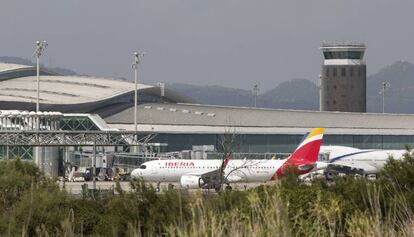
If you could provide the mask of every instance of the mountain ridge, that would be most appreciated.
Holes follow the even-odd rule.
[[[36,64],[30,60],[25,58],[16,57],[10,56],[1,56],[0,58],[0,62],[7,63],[17,64],[31,66],[36,66]],[[79,75],[78,73],[72,70],[64,68],[58,67],[46,67],[46,68],[55,72],[62,75]],[[43,64],[40,64],[41,67],[45,67]]]
[[[386,97],[385,112],[394,113],[414,113],[414,72],[414,65],[406,61],[397,61],[382,68],[377,72],[367,77],[367,112],[382,112],[382,95],[380,94],[382,82],[388,81],[391,85],[386,92]],[[294,78],[280,83],[270,89],[258,94],[257,99],[257,107],[265,108],[286,109],[311,110],[319,110],[319,88],[315,83],[307,79],[301,78]],[[210,85],[206,86],[181,83],[171,83],[166,85],[168,89],[174,90],[184,95],[189,97],[202,104],[233,106],[254,107],[254,96],[253,91],[249,90],[225,87],[216,85]],[[16,57],[0,57],[0,62],[21,64],[33,66],[36,65],[28,59]],[[48,68],[63,75],[80,75],[72,70],[63,68]]]

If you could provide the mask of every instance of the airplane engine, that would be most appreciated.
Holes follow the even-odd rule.
[[[200,176],[192,175],[185,175],[181,177],[180,182],[181,186],[185,188],[191,189],[195,189],[200,188],[204,185],[204,181],[203,180]]]
[[[337,175],[337,173],[330,171],[329,172],[325,172],[325,176],[327,180],[334,180],[334,179]]]

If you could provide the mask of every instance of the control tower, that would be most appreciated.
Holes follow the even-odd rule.
[[[366,47],[364,44],[324,44],[319,48],[323,51],[324,60],[321,71],[320,80],[321,78],[320,99],[320,110],[323,111],[361,112],[366,112],[366,65],[363,58]]]

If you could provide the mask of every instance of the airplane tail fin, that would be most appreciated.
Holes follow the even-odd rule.
[[[307,132],[307,134],[306,132],[299,143],[300,144],[305,140],[310,133],[311,132]]]
[[[314,167],[318,158],[320,147],[322,143],[324,128],[314,128],[310,133],[306,134],[299,145],[296,149],[286,161],[282,167],[277,171],[277,175],[283,175],[283,170],[288,166],[294,167],[299,174],[305,174],[311,171]]]

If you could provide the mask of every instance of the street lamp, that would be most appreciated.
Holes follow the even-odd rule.
[[[137,132],[137,109],[138,97],[137,93],[138,87],[137,82],[138,84],[138,64],[141,63],[142,60],[145,54],[145,52],[140,52],[142,53],[135,52],[134,55],[134,60],[132,66],[133,70],[134,68],[135,80],[135,89],[134,108],[134,127],[135,135]]]
[[[36,41],[36,49],[34,53],[33,52],[33,57],[36,57],[37,69],[37,95],[36,108],[36,112],[39,112],[39,100],[40,82],[40,58],[44,50],[47,48],[48,44],[46,41]]]

